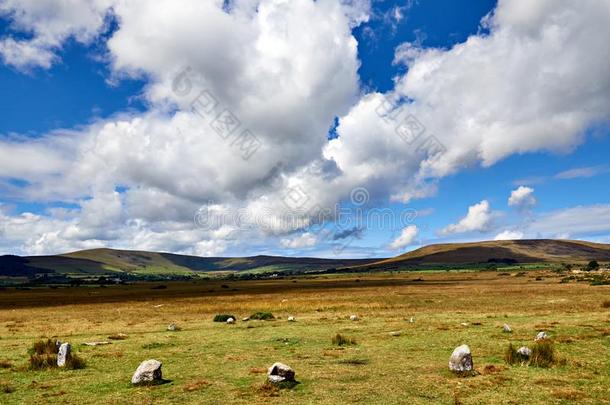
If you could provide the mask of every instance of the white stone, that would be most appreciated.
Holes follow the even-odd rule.
[[[68,343],[63,343],[59,348],[57,359],[57,364],[60,368],[61,367],[65,366],[66,362],[69,357],[71,353],[71,345]]]
[[[451,371],[458,372],[473,371],[473,362],[471,352],[469,346],[464,344],[456,348],[453,352],[449,360],[449,368]]]
[[[226,323],[229,324],[233,324],[235,323],[235,319],[231,317],[227,319]]]
[[[504,324],[503,327],[503,332],[508,333],[512,333],[512,330],[508,324]]]
[[[290,367],[282,363],[276,362],[268,370],[268,380],[272,383],[280,383],[286,381],[294,381],[295,371]]]
[[[532,350],[529,348],[525,346],[521,347],[517,350],[517,353],[525,357],[530,357],[532,354]]]
[[[540,331],[535,338],[535,341],[546,340],[544,339],[549,339],[549,335],[544,331]]]
[[[296,320],[297,319],[293,316],[290,316],[286,319],[290,322],[295,322]]]
[[[356,315],[354,314],[350,316],[350,320],[353,321],[358,321],[359,319],[360,318]]]
[[[162,370],[161,372],[162,363],[154,359],[150,359],[142,362],[138,367],[132,377],[131,382],[132,384],[149,383],[162,380]]]

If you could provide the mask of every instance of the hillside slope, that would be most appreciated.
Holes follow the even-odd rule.
[[[201,257],[154,252],[119,250],[102,248],[74,252],[53,256],[32,256],[28,257],[8,256],[0,256],[0,275],[32,277],[36,274],[48,273],[71,274],[88,274],[95,275],[120,273],[124,272],[143,275],[187,275],[196,272],[236,272],[249,271],[272,272],[292,271],[301,272],[358,265],[370,263],[377,259],[366,260],[362,259],[326,259],[297,257],[263,256],[229,258],[217,257]]]
[[[532,240],[486,241],[482,242],[429,245],[393,258],[383,260],[367,265],[374,267],[427,264],[469,264],[492,263],[539,263],[543,262],[552,263],[578,263],[587,262],[591,260],[610,261],[610,245],[583,241],[538,239]]]

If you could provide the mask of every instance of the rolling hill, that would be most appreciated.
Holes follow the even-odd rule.
[[[200,257],[156,252],[117,250],[102,248],[75,252],[51,256],[0,256],[0,275],[16,277],[20,276],[31,277],[37,274],[95,275],[116,275],[122,273],[138,275],[190,275],[197,272],[279,272],[288,271],[295,272],[318,271],[331,268],[352,266],[370,263],[377,259],[350,259],[342,260],[298,257],[262,256],[228,258],[218,257]]]
[[[436,265],[453,265],[458,266],[482,264],[567,263],[584,263],[592,260],[610,262],[610,245],[579,241],[541,239],[537,240],[492,241],[431,245],[388,259],[328,259],[299,257],[261,256],[225,258],[221,257],[202,257],[153,252],[106,249],[92,249],[52,256],[0,256],[0,276],[33,278],[44,274],[48,276],[59,275],[79,276],[86,275],[97,276],[126,274],[136,276],[187,276],[199,273],[229,273],[233,272],[264,273],[279,273],[284,272],[297,273],[341,270],[346,271],[378,271],[405,268],[429,267]]]
[[[392,258],[378,261],[364,266],[373,269],[382,269],[387,267],[427,265],[457,265],[491,263],[504,263],[508,264],[527,263],[583,263],[591,260],[604,261],[610,261],[610,245],[583,241],[563,240],[536,239],[528,240],[488,241],[468,243],[455,243],[430,245]]]

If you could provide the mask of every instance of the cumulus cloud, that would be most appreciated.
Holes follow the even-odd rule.
[[[0,16],[10,17],[12,32],[29,34],[30,38],[26,39],[15,38],[11,36],[0,38],[0,55],[5,63],[20,69],[26,69],[34,67],[49,68],[58,58],[57,53],[67,39],[71,38],[81,43],[87,44],[94,40],[104,29],[106,18],[111,6],[118,0],[66,0],[62,1],[50,0],[3,0],[0,4]]]
[[[516,240],[523,239],[524,235],[524,233],[520,231],[514,230],[504,230],[495,236],[494,240]]]
[[[390,243],[390,248],[395,250],[404,248],[410,245],[412,245],[416,238],[419,233],[419,230],[416,225],[409,225],[403,229],[398,237]]]
[[[67,38],[87,43],[97,40],[110,13],[118,24],[105,45],[114,81],[126,76],[147,78],[144,96],[151,108],[144,113],[120,115],[75,131],[56,131],[38,140],[3,140],[0,146],[0,178],[25,180],[26,185],[9,191],[32,201],[60,200],[78,204],[70,218],[58,217],[56,212],[30,216],[5,214],[12,240],[25,251],[57,252],[61,247],[100,244],[182,251],[197,249],[213,255],[232,242],[216,239],[222,229],[198,230],[191,221],[195,207],[205,205],[245,209],[263,221],[266,233],[285,235],[307,227],[320,207],[328,207],[348,196],[353,187],[366,187],[374,201],[407,201],[434,195],[438,179],[468,166],[488,166],[512,154],[544,150],[568,152],[582,141],[585,129],[610,120],[610,62],[606,42],[610,5],[604,0],[538,2],[531,4],[513,0],[501,0],[493,14],[484,21],[489,30],[449,49],[423,48],[421,43],[404,44],[397,49],[395,63],[407,64],[407,72],[397,77],[392,91],[363,93],[359,86],[357,44],[351,29],[370,18],[370,1],[306,0],[237,0],[228,3],[214,0],[148,1],[75,0],[65,1],[11,1],[0,2],[0,12],[12,20],[14,32],[31,32],[31,40],[9,34],[0,40],[0,51],[6,64],[50,66]],[[470,208],[467,216],[443,231],[449,233],[490,230],[492,213],[486,200]],[[238,136],[247,129],[259,142],[255,155],[245,160]],[[232,134],[214,127],[211,116],[222,113],[240,124]],[[286,191],[296,188],[305,191],[307,203],[295,208],[284,203]],[[102,210],[91,199],[110,204],[104,226],[88,219],[87,210]],[[327,131],[338,116],[337,138],[327,141]],[[278,217],[297,211],[297,222],[278,221]],[[29,157],[26,168],[15,151]],[[202,112],[212,99],[215,108]],[[29,223],[27,231],[14,228]]]
[[[481,232],[486,232],[490,230],[493,219],[493,214],[489,203],[486,199],[469,207],[467,214],[455,224],[449,225],[441,231],[441,234],[446,235],[476,231]]]
[[[508,205],[520,209],[528,209],[533,208],[537,204],[537,200],[534,196],[534,189],[530,187],[521,186],[516,189],[512,191],[510,196],[508,200]]]
[[[303,233],[303,234],[296,236],[292,238],[285,238],[281,240],[281,245],[288,248],[295,249],[314,246],[317,242],[317,238],[314,234],[307,232]]]

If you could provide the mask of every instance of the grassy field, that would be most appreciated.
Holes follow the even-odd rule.
[[[548,271],[528,271],[523,277],[492,272],[475,272],[378,274],[235,282],[215,281],[167,284],[166,289],[151,289],[159,283],[101,288],[74,288],[19,291],[10,289],[0,292],[0,404],[76,403],[80,404],[251,403],[475,404],[610,403],[610,310],[604,302],[610,300],[610,286],[591,286],[585,283],[560,283],[561,276]],[[54,337],[71,343],[87,364],[84,370],[27,371],[28,348],[39,338]],[[505,365],[502,355],[510,342],[515,345],[530,344],[539,330],[549,331],[561,362],[548,369]],[[150,387],[131,387],[130,377],[140,362],[152,358],[162,361],[166,384]],[[464,342],[471,347],[478,376],[457,378],[448,371],[447,362],[453,349]],[[278,391],[264,385],[266,368],[278,360],[295,368],[298,386]],[[257,311],[272,311],[277,320],[240,322],[241,318]],[[105,340],[118,332],[129,336],[105,346],[90,347],[80,346],[84,341]],[[234,325],[211,322],[217,313],[235,314],[239,321]],[[354,345],[335,346],[330,339],[338,333],[355,340]],[[175,321],[183,330],[166,332],[166,326]],[[513,328],[512,335],[501,332],[505,322]],[[348,317],[358,313],[360,320],[352,323]],[[289,315],[296,316],[298,322],[286,322]]]

